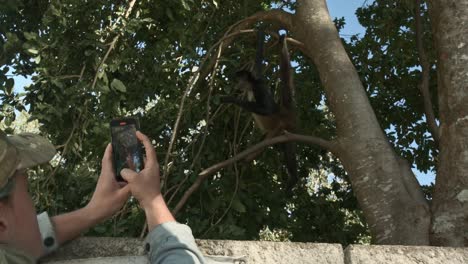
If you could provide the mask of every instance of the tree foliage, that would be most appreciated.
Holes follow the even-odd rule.
[[[294,10],[296,4],[287,5],[273,1],[224,1],[208,0],[136,1],[133,7],[126,1],[36,0],[10,1],[0,4],[0,77],[3,123],[10,132],[16,110],[28,110],[32,120],[39,120],[41,130],[58,148],[60,154],[52,164],[31,172],[31,187],[38,208],[55,213],[68,211],[85,205],[93,191],[100,167],[100,159],[110,136],[108,123],[113,117],[132,115],[139,117],[142,131],[153,138],[165,176],[164,192],[170,207],[174,207],[202,170],[233,155],[260,141],[262,137],[254,127],[248,113],[219,103],[219,96],[234,93],[234,72],[252,60],[255,45],[253,34],[240,34],[224,51],[214,71],[206,65],[217,55],[208,52],[232,24],[256,12],[280,6]],[[285,231],[288,239],[295,241],[337,242],[345,244],[368,241],[369,232],[353,194],[348,176],[336,157],[317,147],[301,144],[298,148],[300,182],[293,197],[287,198],[282,187],[283,170],[277,148],[268,148],[254,164],[238,163],[205,180],[176,217],[179,221],[189,223],[196,237],[223,239],[258,239],[263,229]],[[360,75],[380,123],[396,150],[421,171],[434,170],[437,152],[424,119],[424,110],[418,87],[421,73],[415,45],[414,20],[414,7],[403,1],[380,0],[357,10],[360,22],[366,29],[366,35],[352,37],[346,47]],[[296,99],[298,105],[299,131],[328,139],[336,138],[336,126],[315,67],[299,50],[294,49],[292,55],[295,67]],[[139,236],[144,223],[144,216],[133,199],[115,218],[90,231],[90,235]],[[273,45],[267,49],[267,79],[272,88],[277,85],[278,47]],[[13,90],[14,75],[32,76],[33,83],[21,94]],[[186,96],[174,148],[167,154],[184,95]],[[427,16],[424,16],[424,40],[429,51],[432,43]],[[188,87],[198,69],[202,76],[193,88]],[[435,77],[430,87],[435,99]],[[338,28],[343,26],[343,18],[335,21]],[[430,53],[432,63],[434,54]]]

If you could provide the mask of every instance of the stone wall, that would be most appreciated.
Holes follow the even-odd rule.
[[[242,241],[216,240],[197,240],[198,245],[210,263],[282,263],[293,264],[309,263],[332,264],[440,264],[468,264],[468,248],[413,247],[403,246],[376,246],[352,245],[343,250],[340,244],[296,243],[276,242]],[[46,259],[44,263],[55,264],[103,264],[107,263],[124,264],[130,263],[143,264],[148,263],[144,250],[142,241],[134,238],[97,238],[85,237],[76,240],[63,247],[53,255]]]

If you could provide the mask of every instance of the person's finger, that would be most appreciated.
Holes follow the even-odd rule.
[[[102,169],[105,170],[112,170],[112,144],[109,143],[107,146],[103,156],[102,163]]]
[[[118,192],[118,196],[123,198],[124,200],[125,198],[128,199],[130,197],[131,193],[130,185],[127,184],[127,185],[123,187],[116,192]]]
[[[124,181],[116,181],[120,189],[121,188],[122,188],[128,185],[128,183]]]
[[[147,160],[149,162],[146,164],[154,163],[152,162],[157,163],[157,158],[155,150],[148,137],[139,131],[137,131],[136,134],[137,138],[142,142],[145,148]]]
[[[120,174],[123,178],[124,179],[128,182],[133,182],[135,178],[138,174],[136,172],[126,168],[125,168],[121,170]]]

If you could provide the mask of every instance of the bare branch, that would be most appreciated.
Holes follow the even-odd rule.
[[[60,80],[69,79],[80,78],[80,75],[63,75],[61,76],[57,76],[56,79]]]
[[[85,69],[86,69],[86,64],[84,64],[81,70],[79,78],[79,81],[81,81],[83,77]]]
[[[290,132],[285,132],[284,134],[270,139],[265,140],[241,152],[235,156],[229,159],[214,165],[204,170],[200,173],[195,181],[184,194],[172,212],[175,216],[185,204],[189,198],[199,187],[207,177],[232,164],[245,158],[250,154],[264,149],[265,148],[276,144],[294,141],[302,142],[308,144],[317,145],[328,150],[337,156],[339,150],[335,142],[316,137],[289,133]]]
[[[427,54],[424,48],[423,39],[423,30],[421,8],[421,0],[416,0],[415,25],[416,23],[416,40],[418,52],[422,70],[422,79],[419,88],[423,97],[426,118],[429,128],[432,135],[437,146],[440,138],[438,124],[437,126],[435,115],[433,109],[433,105],[431,101],[431,97],[429,89],[430,79],[430,64],[428,59]]]
[[[232,42],[234,37],[240,34],[245,33],[252,33],[256,31],[252,30],[245,30],[248,28],[252,27],[252,25],[259,21],[271,22],[278,25],[282,28],[289,29],[293,27],[293,14],[291,14],[279,9],[258,12],[253,15],[242,20],[237,22],[228,28],[222,39],[212,46],[207,53],[207,59],[213,50],[213,48],[217,46],[222,42],[223,48],[228,47]],[[215,62],[212,60],[206,64],[208,65],[206,68],[201,74],[201,79],[204,79],[208,75],[212,68]],[[305,45],[297,45],[302,51],[304,46]],[[291,44],[295,45],[301,42],[293,42]]]
[[[209,90],[208,97],[206,103],[206,118],[205,116],[206,126],[204,127],[204,131],[202,134],[202,141],[189,169],[191,171],[198,160],[203,149],[206,139],[207,134],[208,136],[208,129],[211,117],[210,115],[211,111],[210,99],[211,97],[214,85],[214,75],[216,74],[218,63],[220,57],[222,52],[222,48],[218,48],[218,53],[216,59],[216,63],[214,67],[213,68],[211,79],[209,85]],[[171,197],[168,202],[168,205],[176,195],[178,192],[180,188],[185,182],[188,178],[188,174],[186,176],[171,196]],[[167,176],[165,173],[165,180],[167,181],[168,174]],[[220,108],[219,106],[218,111]]]
[[[227,32],[228,33],[249,27],[253,24],[259,21],[270,22],[276,24],[285,29],[290,29],[293,25],[293,14],[284,11],[279,9],[274,9],[274,10],[258,12],[251,16],[236,23],[229,28]]]

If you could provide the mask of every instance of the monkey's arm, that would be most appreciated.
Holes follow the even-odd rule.
[[[274,105],[267,105],[259,104],[258,102],[250,101],[245,101],[234,97],[226,96],[225,97],[221,97],[221,103],[231,103],[239,106],[248,111],[259,115],[263,115],[266,116],[275,113],[275,109]]]

